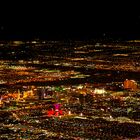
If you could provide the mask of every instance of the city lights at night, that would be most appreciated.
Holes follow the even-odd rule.
[[[71,18],[67,13],[65,20],[63,15],[59,16],[52,16],[49,18],[44,11],[44,16],[37,18],[37,16],[30,21],[21,19],[21,21],[16,19],[11,22],[0,22],[0,140],[140,140],[140,40],[140,29],[138,29],[140,22],[139,16],[122,15],[120,16],[111,16],[107,14],[102,14],[98,16],[91,11],[85,16],[81,13],[78,15],[74,14]],[[76,20],[73,19],[74,15],[76,16]],[[93,21],[90,20],[92,17]]]

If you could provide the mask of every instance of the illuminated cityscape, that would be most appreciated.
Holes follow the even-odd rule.
[[[0,126],[0,139],[13,139],[53,140],[63,139],[70,140],[121,140],[123,139],[132,140],[140,138],[140,78],[139,74],[140,70],[140,55],[139,43],[134,41],[106,43],[100,43],[92,41],[50,41],[36,39],[38,40],[22,41],[1,41],[0,44]]]

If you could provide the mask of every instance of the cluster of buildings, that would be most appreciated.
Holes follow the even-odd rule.
[[[114,91],[117,95],[113,94],[108,90],[106,90],[105,84],[102,86],[96,85],[89,83],[82,84],[78,85],[60,86],[37,86],[39,87],[31,86],[25,86],[21,89],[16,92],[12,93],[8,93],[1,95],[0,100],[1,111],[5,111],[4,107],[6,102],[12,102],[8,108],[13,107],[13,103],[18,103],[14,106],[17,108],[12,110],[5,109],[12,113],[14,118],[19,121],[22,121],[23,125],[25,123],[34,128],[38,127],[42,131],[47,128],[53,131],[59,129],[63,132],[65,132],[65,129],[68,130],[68,134],[72,135],[72,133],[80,131],[81,132],[80,136],[86,130],[87,132],[91,132],[90,135],[91,137],[94,130],[90,131],[92,127],[90,125],[91,121],[94,117],[108,119],[113,119],[115,120],[114,116],[119,115],[123,113],[127,116],[133,111],[133,108],[130,108],[128,98],[124,96],[125,93],[131,91],[134,93],[139,89],[136,81],[127,79],[122,83],[123,87],[123,96],[118,91]],[[88,126],[89,127],[85,126],[85,130],[81,130],[81,124],[83,125],[87,123],[85,121],[89,121]],[[74,128],[71,124],[70,126],[72,120],[76,123]],[[119,97],[123,97],[121,101],[119,98],[114,98],[115,96]],[[50,101],[54,100],[55,98],[55,102],[50,103]],[[63,99],[61,103],[56,101],[60,100]],[[58,128],[62,125],[64,129]],[[136,101],[130,100],[134,103]],[[82,124],[83,120],[85,123]],[[62,122],[59,126],[58,124]],[[14,130],[17,128],[13,128]],[[63,96],[60,95],[63,94]],[[126,112],[123,111],[126,110]]]
[[[95,87],[95,88],[85,85],[84,86],[80,85],[76,87],[78,88],[71,87],[64,89],[67,90],[65,94],[61,97],[61,94],[59,90],[61,90],[60,87],[52,90],[50,86],[48,89],[44,87],[36,88],[33,86],[30,87],[30,88],[19,90],[16,92],[12,93],[8,93],[1,95],[0,100],[0,107],[2,107],[4,103],[4,101],[11,101],[13,100],[17,102],[22,101],[24,101],[30,99],[42,100],[43,99],[49,99],[51,100],[55,98],[56,99],[61,99],[58,97],[60,97],[63,99],[67,98],[67,103],[71,101],[74,97],[72,97],[74,93],[78,95],[79,94],[86,96],[85,95],[90,93],[91,95],[98,94],[106,94],[107,92],[105,86],[102,88],[98,87],[100,88]],[[130,80],[126,79],[123,83],[123,89],[126,90],[134,92],[134,93],[138,91],[138,83],[134,80]],[[79,98],[80,97],[76,98],[79,102]]]

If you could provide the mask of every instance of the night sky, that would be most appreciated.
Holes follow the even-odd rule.
[[[20,13],[17,9],[13,12],[9,12],[8,14],[2,14],[1,20],[0,23],[0,39],[31,39],[35,38],[52,39],[52,40],[59,39],[81,39],[79,40],[88,39],[97,39],[95,38],[103,39],[101,38],[108,39],[110,38],[115,39],[140,39],[140,17],[137,12],[137,14],[123,13],[112,12],[111,10],[106,12],[105,10],[101,11],[93,10],[93,8],[85,9],[83,7],[78,9],[79,10],[74,10],[66,7],[65,9],[61,10],[58,8],[56,9],[46,10],[47,8],[40,11],[40,9],[32,10],[31,8],[30,12],[26,11],[26,9]]]

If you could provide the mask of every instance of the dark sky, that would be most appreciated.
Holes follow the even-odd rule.
[[[108,10],[107,13],[103,8],[103,11],[94,10],[89,8],[86,9],[82,8],[75,10],[74,11],[71,7],[71,10],[67,10],[67,6],[66,8],[62,10],[56,9],[55,8],[50,10],[43,9],[43,10],[38,9],[34,10],[26,11],[26,7],[20,14],[19,10],[16,10],[5,15],[5,14],[2,15],[3,19],[0,22],[1,29],[0,30],[0,38],[34,38],[36,37],[50,39],[66,39],[70,38],[75,39],[82,39],[107,38],[126,38],[131,39],[136,38],[140,38],[140,28],[139,30],[140,24],[140,17],[138,14],[122,13],[112,12],[112,10]]]

